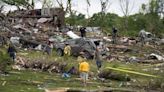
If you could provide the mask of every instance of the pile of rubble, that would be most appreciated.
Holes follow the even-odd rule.
[[[67,63],[60,63],[56,61],[52,61],[46,62],[46,61],[45,59],[41,59],[35,60],[37,59],[32,60],[27,58],[24,58],[19,56],[19,58],[18,56],[15,62],[15,65],[13,65],[13,69],[22,70],[26,69],[37,70],[42,71],[46,71],[50,73],[54,73],[53,72],[58,73],[62,73],[67,70],[64,69],[67,67]]]
[[[54,36],[56,37],[56,35],[62,35],[62,33],[58,31],[64,26],[64,11],[60,8],[46,8],[44,9],[26,10],[17,11],[9,12],[5,17],[5,15],[0,17],[0,21],[1,19],[2,21],[0,25],[0,42],[2,43],[7,42],[3,40],[6,39],[8,39],[13,43],[17,45],[21,43],[24,46],[30,48],[34,48],[41,44],[46,44],[47,41],[51,41]]]
[[[23,48],[27,48],[41,50],[49,43],[53,43],[54,46],[57,43],[65,41],[66,38],[67,40],[67,36],[74,39],[80,38],[78,35],[74,34],[73,29],[69,27],[65,27],[64,22],[64,18],[65,12],[60,8],[45,8],[45,9],[25,10],[10,12],[6,15],[2,14],[0,14],[0,20],[2,21],[0,24],[0,45],[7,44],[9,40],[11,42],[17,46]],[[118,42],[117,45],[111,45],[112,41],[111,37],[102,35],[101,32],[96,31],[99,35],[101,37],[93,36],[95,35],[90,36],[90,37],[102,39],[103,43],[102,43],[105,48],[107,51],[105,58],[112,61],[113,60],[123,61],[130,62],[142,62],[147,60],[156,58],[157,61],[164,61],[162,54],[161,55],[157,54],[158,55],[152,54],[148,55],[144,57],[126,56],[125,52],[126,53],[133,54],[140,53],[143,51],[132,48],[129,48],[129,46],[134,46],[139,44],[137,43],[141,41],[137,38],[129,37],[123,37],[117,38]],[[142,36],[146,38],[144,38],[144,42],[150,42],[155,40],[155,44],[160,45],[164,44],[164,40],[155,38],[150,32],[147,32],[143,30],[141,30],[138,36]],[[99,30],[99,27],[92,28],[88,27],[87,30],[93,31],[95,30]]]

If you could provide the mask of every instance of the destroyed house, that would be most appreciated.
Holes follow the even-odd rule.
[[[8,38],[10,39],[15,37],[19,37],[21,39],[18,39],[19,44],[17,45],[21,45],[24,48],[34,48],[39,45],[43,45],[46,44],[50,36],[57,33],[59,31],[57,31],[60,27],[64,26],[64,14],[65,14],[63,10],[59,8],[45,8],[43,9],[25,10],[18,10],[11,12],[8,13],[5,22],[6,27],[9,29],[9,34]],[[11,42],[14,44],[15,44],[15,40]]]
[[[44,18],[50,20],[48,21],[49,25],[50,25],[54,27],[60,27],[64,26],[64,17],[65,11],[64,13],[63,9],[59,8],[44,8],[42,9],[26,10],[17,10],[13,12],[11,12],[8,14],[8,18],[12,24],[19,23],[27,23],[32,26],[36,26],[37,23],[39,19]]]

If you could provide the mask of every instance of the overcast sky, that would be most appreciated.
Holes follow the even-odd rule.
[[[87,5],[86,0],[73,0],[72,7],[73,5],[73,9],[81,13],[86,14],[87,14],[86,9],[87,9]],[[108,10],[108,12],[115,13],[121,16],[123,16],[123,14],[121,10],[119,0],[109,0],[110,2],[110,6]],[[131,14],[133,14],[139,12],[139,10],[141,7],[141,6],[143,3],[148,4],[149,0],[129,0],[130,2],[130,7],[131,9],[134,4],[133,10],[132,8]],[[94,13],[100,12],[101,11],[100,0],[90,0],[91,4],[91,7],[90,5],[89,10],[90,16]],[[41,3],[36,3],[35,9],[36,8],[38,9],[42,7]],[[6,10],[6,11],[14,9],[14,7],[10,7],[9,9],[9,6]],[[63,0],[64,3],[66,0]]]

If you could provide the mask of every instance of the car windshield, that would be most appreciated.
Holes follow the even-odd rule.
[[[90,50],[94,48],[93,47],[89,42],[87,42],[82,46],[86,47],[84,48],[89,50],[90,48]]]

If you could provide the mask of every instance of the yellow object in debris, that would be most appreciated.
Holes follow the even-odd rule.
[[[49,30],[49,27],[45,26],[44,25],[43,30],[45,32]]]
[[[154,75],[143,73],[138,72],[134,71],[131,71],[122,69],[110,67],[106,67],[106,69],[111,69],[112,70],[124,72],[133,74],[140,75],[144,76],[157,78],[161,78],[161,77]]]

